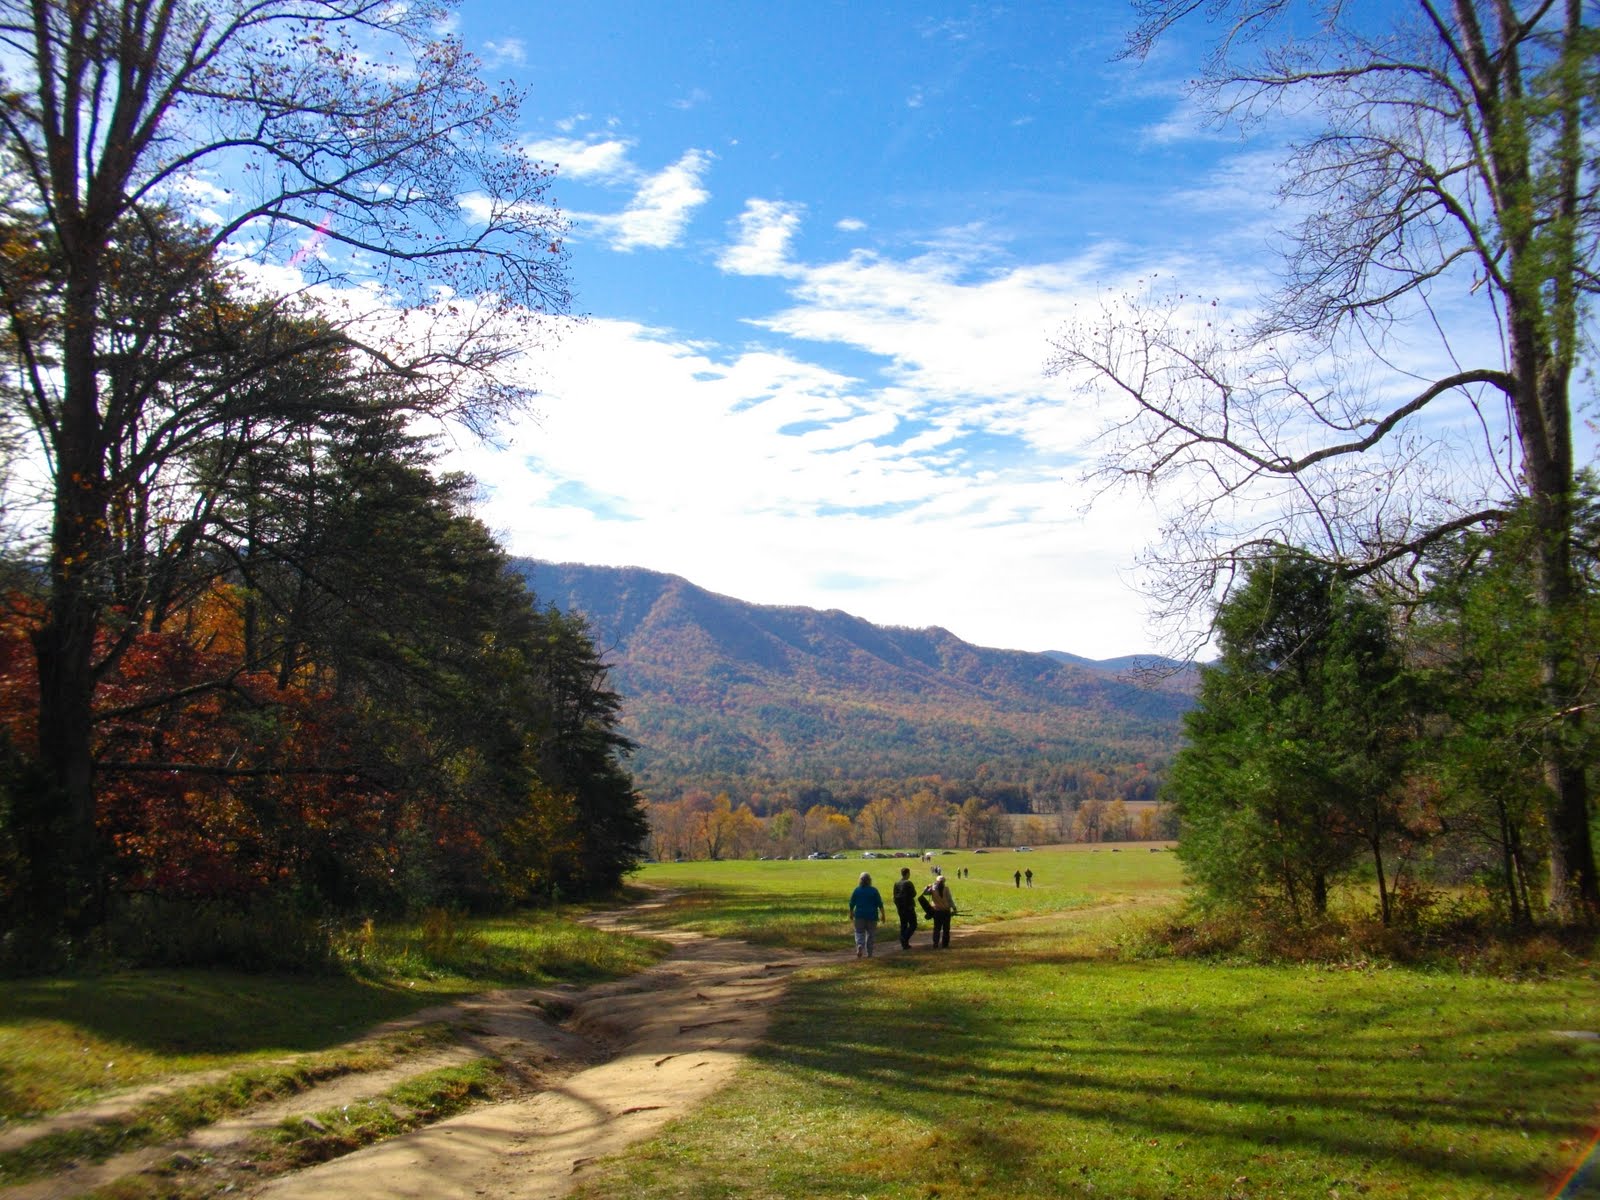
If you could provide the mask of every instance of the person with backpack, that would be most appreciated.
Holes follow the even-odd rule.
[[[934,948],[949,948],[951,919],[958,911],[943,874],[939,874],[922,894],[926,902],[924,906],[932,921],[932,944]]]

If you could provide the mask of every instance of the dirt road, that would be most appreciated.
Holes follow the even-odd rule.
[[[766,1029],[772,1005],[807,956],[670,931],[671,953],[657,965],[630,978],[589,988],[526,989],[491,993],[412,1016],[411,1022],[447,1020],[465,1031],[461,1044],[383,1072],[349,1076],[197,1131],[179,1143],[148,1148],[0,1192],[0,1200],[63,1200],[129,1175],[168,1169],[175,1162],[233,1184],[233,1193],[279,1200],[382,1200],[495,1196],[499,1200],[543,1200],[565,1194],[582,1175],[586,1165],[650,1135],[722,1086]],[[255,1175],[248,1153],[249,1138],[281,1121],[379,1095],[405,1077],[485,1053],[506,1061],[527,1089],[516,1099],[485,1106],[308,1169],[266,1181]],[[21,1140],[82,1119],[69,1115],[7,1132]],[[98,1116],[115,1115],[116,1101],[100,1106]],[[617,924],[615,913],[595,923]]]

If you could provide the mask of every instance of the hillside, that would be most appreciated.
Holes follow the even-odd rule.
[[[976,647],[939,628],[913,629],[877,626],[841,611],[750,604],[706,591],[676,576],[645,570],[516,560],[540,603],[585,616],[612,670],[612,683],[626,699],[624,731],[639,744],[633,767],[647,794],[667,795],[689,787],[721,788],[731,781],[811,780],[835,787],[903,777],[987,778],[1034,786],[1065,769],[1158,766],[1176,746],[1180,715],[1190,702],[1181,681],[1160,690],[1135,685],[1122,678],[1125,663],[1098,664],[1064,654],[1020,652]]]

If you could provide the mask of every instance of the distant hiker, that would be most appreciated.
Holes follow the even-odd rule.
[[[850,895],[849,908],[853,922],[857,957],[869,957],[873,955],[874,938],[876,925],[886,912],[879,890],[873,887],[870,874],[864,872],[860,875],[858,885]]]
[[[1025,877],[1028,887],[1031,888],[1033,880],[1033,873],[1030,867],[1025,872]]]
[[[900,943],[903,949],[910,949],[910,940],[917,927],[916,908],[916,900],[917,890],[911,878],[911,871],[909,867],[901,867],[901,877],[893,886],[892,897],[896,907],[900,925],[899,932]]]
[[[1022,874],[1020,870],[1013,873],[1016,886],[1020,889],[1022,881]],[[1030,871],[1030,877],[1031,875],[1031,869]]]
[[[949,948],[951,919],[957,910],[951,893],[945,880],[941,874],[923,892],[932,921],[932,945],[936,948]]]

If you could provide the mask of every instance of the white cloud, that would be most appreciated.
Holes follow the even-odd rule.
[[[843,218],[835,223],[835,228],[843,232],[858,232],[867,228],[866,222],[857,218]]]
[[[639,247],[661,249],[674,245],[679,241],[693,214],[709,197],[709,193],[700,183],[713,158],[706,150],[690,150],[672,165],[657,173],[643,178],[630,204],[619,214],[571,213],[575,230],[591,229],[600,232],[615,250],[631,250]]]
[[[639,176],[628,157],[633,144],[623,139],[611,138],[597,141],[568,138],[557,138],[529,143],[522,148],[528,157],[555,165],[560,174],[576,179],[597,179],[601,181],[633,181]]]
[[[809,268],[790,285],[796,304],[762,325],[788,337],[848,342],[887,361],[884,376],[856,377],[775,349],[730,350],[678,340],[667,331],[595,319],[567,330],[557,351],[543,357],[542,419],[509,430],[507,451],[463,450],[461,461],[492,493],[483,514],[515,553],[550,559],[653,567],[752,602],[837,607],[883,624],[940,625],[981,644],[1109,656],[1151,649],[1137,599],[1115,573],[1154,532],[1156,518],[1133,503],[1083,517],[1081,489],[1067,460],[1095,422],[1041,371],[1047,339],[1071,299],[1092,293],[1090,261],[964,280],[959,265],[930,258],[904,263],[859,256]]]
[[[787,260],[789,246],[799,227],[803,211],[800,206],[772,200],[749,199],[738,220],[738,238],[726,248],[718,260],[718,266],[729,273],[744,275],[782,275],[790,272]]]
[[[483,59],[487,66],[494,67],[505,65],[523,65],[527,62],[525,42],[517,38],[509,38],[501,41],[490,40],[484,43]]]

